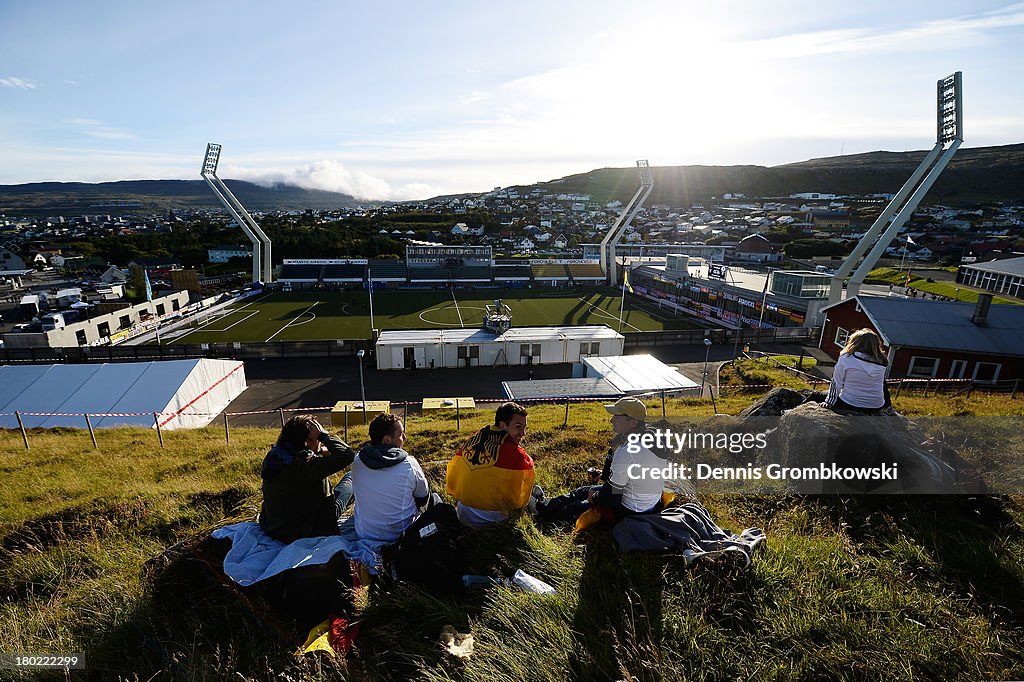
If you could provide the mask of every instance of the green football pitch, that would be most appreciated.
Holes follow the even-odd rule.
[[[398,290],[376,291],[373,296],[374,326],[382,330],[454,328],[477,328],[481,326],[486,305],[499,296],[512,310],[514,327],[557,325],[588,325],[603,324],[619,330],[620,290],[606,289],[564,291],[481,290],[475,291],[418,291]],[[345,292],[311,290],[291,293],[277,292],[253,296],[223,310],[197,317],[190,326],[164,334],[164,342],[179,344],[350,339],[369,338],[371,331],[368,296],[366,292]],[[693,328],[699,326],[689,320],[660,309],[654,304],[627,293],[621,331],[627,332]]]

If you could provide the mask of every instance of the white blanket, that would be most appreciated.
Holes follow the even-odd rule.
[[[381,545],[361,540],[355,535],[354,526],[350,520],[340,526],[341,535],[304,538],[288,544],[277,541],[264,533],[258,523],[250,522],[237,523],[217,529],[211,535],[216,539],[229,538],[233,543],[224,560],[224,573],[241,586],[248,586],[290,569],[327,563],[338,551],[365,565],[374,573],[381,563],[379,553]]]

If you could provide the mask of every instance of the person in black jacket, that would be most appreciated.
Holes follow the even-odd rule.
[[[337,436],[330,435],[312,415],[296,415],[286,422],[277,441],[264,459],[261,471],[263,499],[259,520],[260,525],[265,533],[282,542],[289,543],[301,538],[339,534],[338,519],[352,499],[351,473],[346,474],[332,491],[329,476],[349,467],[354,460],[355,452]]]

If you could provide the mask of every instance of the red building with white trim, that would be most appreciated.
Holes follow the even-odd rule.
[[[824,308],[825,319],[818,347],[834,358],[838,358],[849,334],[861,328],[872,328],[882,340],[889,362],[889,378],[973,379],[982,383],[1024,378],[1024,306],[991,304],[991,295],[982,294],[977,303],[860,296]]]

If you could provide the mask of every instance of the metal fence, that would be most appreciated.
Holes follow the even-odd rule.
[[[895,399],[902,393],[922,393],[924,397],[938,394],[971,396],[973,392],[1001,394],[1015,400],[1021,388],[1020,380],[986,383],[963,380],[896,379],[888,382]],[[326,423],[335,411],[334,406],[313,406],[315,407],[283,408],[241,412],[225,412],[218,415],[206,414],[210,418],[221,417],[211,422],[210,427],[216,427],[218,421],[222,424],[225,443],[231,442],[231,418],[264,414],[268,418],[262,427],[273,427],[284,424],[289,413],[305,413],[327,416]],[[136,413],[106,414],[13,412],[17,419],[25,448],[30,450],[30,434],[37,430],[25,427],[22,418],[26,416],[76,416],[82,418],[82,426],[88,430],[94,448],[100,449],[96,433],[91,419],[115,416],[153,416],[155,435],[160,447],[164,447],[166,434],[160,427],[160,413]],[[703,398],[693,395],[694,388],[653,391],[635,395],[648,403],[649,416],[652,420],[669,418],[668,398],[699,400]],[[720,385],[708,386],[709,417],[718,413],[718,400],[728,396],[746,395],[753,396],[764,393],[776,387],[772,385]],[[452,405],[438,411],[455,416],[456,430],[461,430],[461,421],[464,416],[477,418],[479,412],[490,409],[495,405],[506,401],[502,398],[474,399],[474,407],[463,407],[456,399]],[[608,403],[608,398],[593,398],[549,397],[533,399],[522,399],[515,401],[527,405],[546,404],[564,408],[563,426],[569,425],[571,405],[597,402]],[[389,409],[392,413],[401,415],[403,422],[411,415],[422,414],[422,401],[398,401],[390,403]],[[349,437],[350,414],[352,426],[366,425],[372,415],[357,408],[345,414],[341,427],[343,438],[347,441]],[[810,382],[812,389],[828,390],[829,381],[794,370]]]

